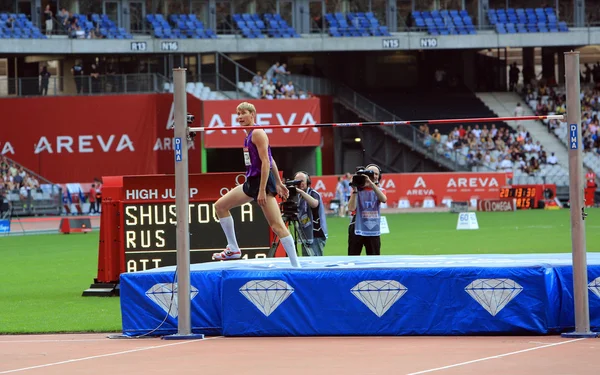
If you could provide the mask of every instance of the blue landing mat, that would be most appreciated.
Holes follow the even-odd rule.
[[[300,257],[303,269],[292,268],[286,258],[245,260],[196,264],[191,266],[191,311],[193,332],[211,335],[242,336],[395,335],[472,335],[495,334],[546,334],[572,331],[574,324],[571,253],[563,254],[416,256],[340,257]],[[120,280],[123,333],[129,336],[144,334],[161,335],[177,333],[177,294],[172,292],[175,266],[122,274]],[[590,316],[593,329],[600,329],[600,253],[588,253],[588,268]]]

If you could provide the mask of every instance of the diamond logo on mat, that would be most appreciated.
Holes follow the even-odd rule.
[[[374,313],[379,317],[383,316],[389,309],[393,305],[407,292],[407,288],[397,281],[393,280],[366,280],[357,284],[351,289],[351,293],[370,309]]]
[[[145,292],[146,296],[159,306],[173,318],[177,318],[178,314],[177,284],[171,283],[157,283]],[[190,288],[190,301],[199,293],[198,289],[191,285]]]
[[[252,280],[243,285],[240,289],[240,293],[243,295],[267,317],[273,312],[294,292],[294,288],[282,280]]]
[[[599,299],[600,297],[600,277],[598,277],[588,284],[588,289],[594,293]]]
[[[514,281],[509,279],[477,279],[469,284],[465,289],[466,292],[493,316],[494,316],[498,313],[523,290],[523,287]]]

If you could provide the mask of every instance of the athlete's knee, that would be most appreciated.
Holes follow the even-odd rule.
[[[221,217],[228,216],[230,208],[227,204],[225,200],[221,197],[215,204],[215,210],[217,214],[218,217]]]
[[[276,222],[271,224],[271,228],[276,235],[280,238],[286,237],[290,234],[283,222]]]

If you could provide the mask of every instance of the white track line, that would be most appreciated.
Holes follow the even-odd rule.
[[[0,340],[0,344],[26,343],[58,343],[81,342],[105,341],[106,341],[106,338],[98,338],[96,339],[51,339],[29,340],[13,340],[15,341],[7,340]]]
[[[166,344],[142,348],[135,349],[124,351],[104,354],[80,358],[57,362],[34,366],[3,371],[0,372],[0,374],[6,374],[30,370],[49,367],[54,366],[65,364],[78,362],[95,359],[101,358],[121,355],[138,352],[155,349],[158,349],[173,346],[187,344],[194,342],[202,342],[208,340],[220,338],[223,336],[218,336],[216,337],[212,337],[201,340],[192,340]]]
[[[527,352],[546,348],[561,345],[583,340],[587,338],[579,338],[571,340],[555,343],[545,345],[512,352],[468,361],[445,366],[436,368],[429,369],[407,374],[408,375],[416,375],[439,371],[452,368],[463,366],[471,364],[504,357]]]

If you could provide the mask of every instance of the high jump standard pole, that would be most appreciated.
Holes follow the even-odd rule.
[[[584,211],[583,163],[582,154],[583,144],[582,140],[581,119],[580,84],[580,57],[578,51],[565,52],[565,70],[567,117],[568,130],[569,176],[570,180],[569,188],[572,254],[573,290],[574,300],[575,322],[575,332],[562,333],[562,337],[577,337],[581,338],[598,337],[598,333],[591,332],[590,325],[588,291],[588,281],[585,234],[585,226],[584,222],[586,215]]]
[[[177,221],[176,234],[177,260],[177,283],[173,293],[177,290],[178,328],[178,334],[163,336],[165,340],[200,339],[205,337],[201,334],[192,334],[191,328],[190,267],[189,215],[188,146],[187,138],[188,134],[187,115],[186,68],[174,68],[173,73],[174,95],[174,141],[175,167],[175,193]]]

